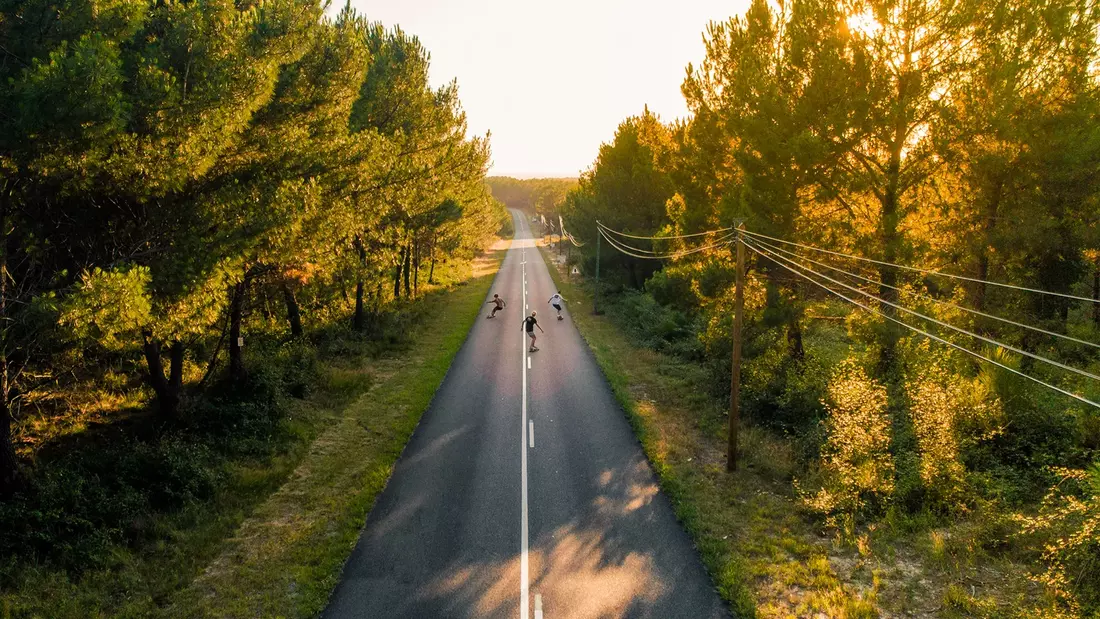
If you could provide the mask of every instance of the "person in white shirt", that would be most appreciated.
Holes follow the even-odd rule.
[[[562,311],[562,304],[566,301],[560,294],[560,292],[556,292],[548,301],[557,312],[557,320],[563,320]]]

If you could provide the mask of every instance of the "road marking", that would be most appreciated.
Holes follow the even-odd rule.
[[[528,357],[527,362],[527,366],[530,371],[531,368],[531,359],[532,358]]]
[[[543,615],[541,594],[535,594],[535,604],[534,619],[543,619]]]
[[[525,440],[524,431],[527,425],[527,360],[529,359],[527,351],[526,335],[521,330],[521,373],[522,377],[521,394],[521,408],[522,412],[521,431],[521,552],[520,619],[529,619],[529,571],[528,506],[527,449],[524,444]],[[524,265],[523,272],[525,307],[526,310],[526,282]]]
[[[534,430],[533,419],[529,423],[529,428],[530,448],[534,449]]]

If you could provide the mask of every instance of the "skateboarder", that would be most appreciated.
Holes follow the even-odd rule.
[[[505,307],[506,305],[505,301],[501,298],[500,298],[498,294],[494,294],[492,300],[487,303],[494,305],[494,307],[491,312],[486,318],[494,318],[496,313]]]
[[[529,352],[534,352],[539,350],[535,345],[537,337],[534,331],[534,327],[538,327],[539,331],[546,333],[539,324],[536,318],[537,311],[532,311],[530,315],[524,319],[523,324],[531,341]]]
[[[565,301],[563,297],[560,294],[560,292],[557,292],[549,299],[548,303],[550,303],[557,312],[557,320],[563,320],[562,311],[562,305]]]

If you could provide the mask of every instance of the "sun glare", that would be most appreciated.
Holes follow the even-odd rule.
[[[868,37],[875,35],[882,28],[870,10],[854,15],[848,17],[847,22],[849,29]]]

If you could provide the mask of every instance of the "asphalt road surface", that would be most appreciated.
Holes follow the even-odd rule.
[[[604,617],[705,618],[729,616],[689,539],[658,487],[641,449],[592,356],[567,313],[588,309],[568,306],[561,322],[547,301],[555,291],[547,268],[533,242],[527,220],[514,211],[516,236],[490,291],[501,295],[509,305],[492,320],[477,320],[371,513],[323,616],[330,619],[410,617],[577,619]],[[546,334],[538,332],[538,352],[529,353],[521,319],[534,309]]]

